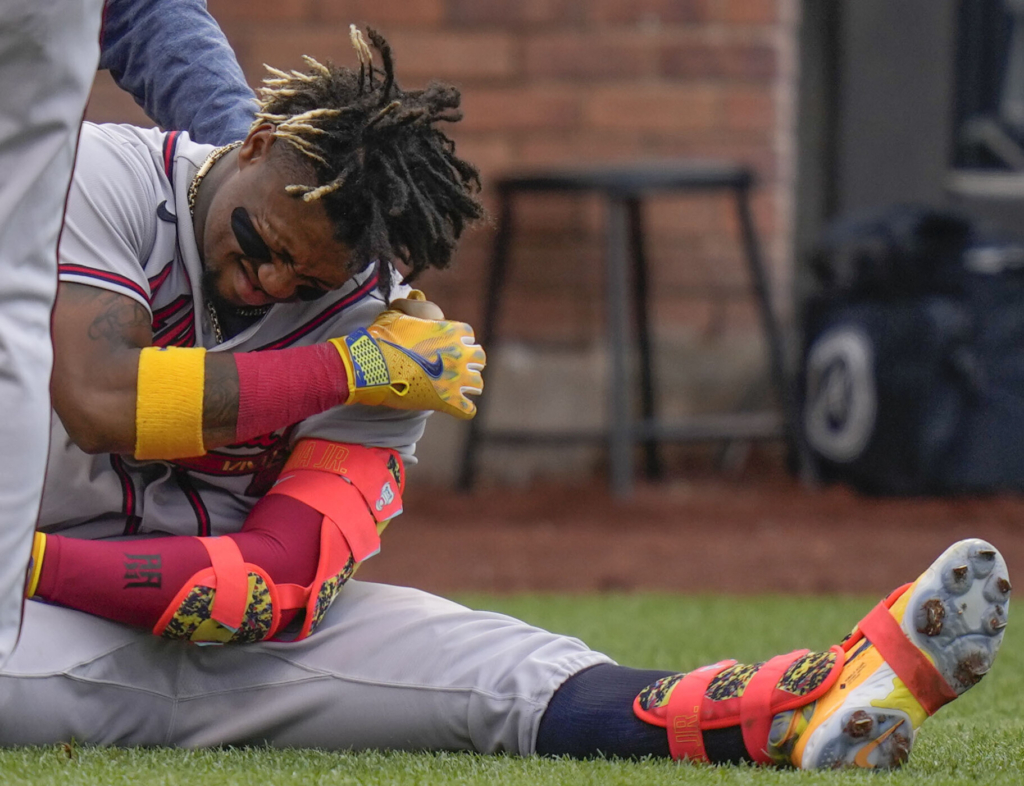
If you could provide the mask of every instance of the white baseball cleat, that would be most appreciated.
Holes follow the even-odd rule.
[[[841,674],[827,692],[795,718],[776,718],[772,728],[791,740],[796,733],[790,757],[791,764],[804,769],[848,767],[891,768],[900,766],[908,757],[918,729],[928,716],[978,683],[990,669],[1001,644],[1006,623],[1011,587],[1005,560],[992,545],[976,538],[958,542],[945,551],[913,584],[894,592],[864,619],[842,645],[847,654]]]

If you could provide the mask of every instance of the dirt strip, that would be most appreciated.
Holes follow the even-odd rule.
[[[362,566],[359,578],[415,586],[440,594],[461,590],[512,592],[529,590],[589,592],[649,589],[694,592],[882,593],[913,578],[952,542],[971,535],[988,539],[1006,555],[1011,575],[1024,568],[1024,496],[959,499],[867,499],[840,487],[811,492],[784,476],[735,481],[712,477],[689,481],[641,485],[630,502],[612,500],[603,484],[488,490],[465,496],[440,488],[412,488],[406,495],[405,512],[386,531],[382,553]]]

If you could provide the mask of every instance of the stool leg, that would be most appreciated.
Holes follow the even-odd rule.
[[[492,342],[497,340],[497,324],[500,301],[507,271],[510,244],[513,226],[512,196],[506,189],[499,189],[499,221],[494,243],[488,278],[484,315],[477,336],[479,342],[488,353],[493,350]],[[477,414],[469,421],[457,486],[459,491],[468,491],[473,487],[476,477],[476,459],[479,445],[482,439],[482,420],[487,399],[486,393],[477,399]]]
[[[627,234],[628,216],[625,200],[612,194],[609,199],[606,238],[606,266],[607,328],[611,367],[609,386],[609,474],[612,493],[618,498],[628,497],[632,491],[632,452],[634,436],[630,398],[632,386],[629,376],[627,349],[629,328],[628,319],[628,251]]]
[[[641,203],[638,198],[631,198],[626,201],[629,221],[630,241],[634,278],[634,306],[638,343],[640,352],[641,410],[643,419],[650,424],[655,422],[655,396],[653,382],[654,376],[650,334],[650,305],[648,291],[647,261],[645,255]],[[644,440],[644,454],[647,477],[652,480],[659,479],[664,475],[656,438],[652,436]]]
[[[783,414],[785,438],[788,447],[794,454],[798,471],[801,477],[809,465],[808,456],[798,426],[795,398],[787,374],[781,334],[772,303],[750,207],[749,187],[736,187],[737,205],[743,244],[753,285],[761,316],[762,326],[768,345],[771,380],[779,396]]]

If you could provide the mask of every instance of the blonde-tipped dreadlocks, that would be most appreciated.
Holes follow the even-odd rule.
[[[267,66],[269,73],[261,90],[256,123],[268,122],[276,126],[275,136],[288,143],[315,170],[317,186],[289,185],[287,192],[306,201],[319,200],[325,207],[340,241],[353,250],[351,265],[357,270],[378,259],[381,265],[381,289],[388,292],[391,260],[400,258],[411,268],[405,280],[411,280],[428,267],[443,268],[449,264],[457,241],[467,224],[484,213],[475,195],[481,187],[477,169],[455,155],[454,143],[435,125],[461,120],[459,91],[452,86],[432,82],[425,90],[402,91],[394,79],[392,51],[384,38],[373,29],[367,29],[371,44],[380,53],[383,69],[373,67],[371,52],[358,29],[351,26],[351,38],[360,62],[359,72],[304,57],[310,71],[289,73]]]

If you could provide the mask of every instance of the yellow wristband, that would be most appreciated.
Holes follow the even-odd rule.
[[[147,347],[140,354],[137,388],[135,457],[139,459],[170,459],[200,456],[206,453],[203,441],[203,404],[205,373],[205,349],[170,347],[165,348]]]
[[[35,531],[34,536],[28,578],[25,593],[25,598],[32,598],[35,594],[37,590],[41,574],[42,566],[46,548],[46,536],[43,532]]]

